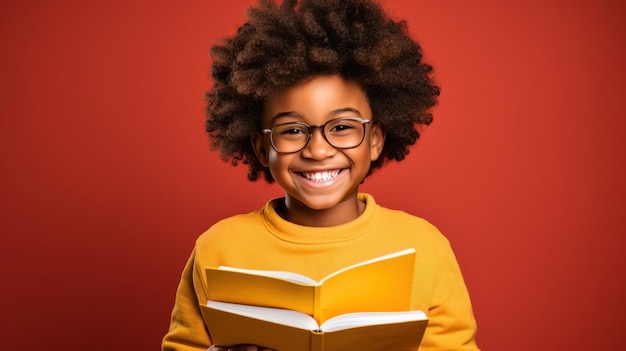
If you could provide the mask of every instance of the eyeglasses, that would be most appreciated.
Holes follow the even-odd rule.
[[[357,147],[363,142],[365,134],[366,124],[370,123],[370,120],[358,118],[338,118],[327,121],[325,124],[309,125],[303,122],[292,122],[280,124],[268,129],[262,129],[263,133],[269,135],[272,146],[278,153],[294,153],[303,150],[307,145],[311,138],[313,129],[320,128],[324,139],[333,147],[339,149],[348,149]]]

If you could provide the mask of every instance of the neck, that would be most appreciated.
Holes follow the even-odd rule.
[[[360,216],[365,209],[365,203],[358,200],[356,194],[353,196],[328,209],[312,209],[287,194],[285,197],[285,204],[277,209],[278,214],[286,220],[299,225],[311,227],[330,227],[344,224],[353,220]]]

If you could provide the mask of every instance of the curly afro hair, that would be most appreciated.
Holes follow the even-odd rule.
[[[243,163],[249,166],[248,180],[257,180],[261,172],[269,183],[274,182],[270,171],[257,160],[250,139],[250,134],[260,130],[263,103],[266,98],[313,76],[337,74],[360,85],[364,90],[371,106],[374,122],[382,128],[386,135],[385,144],[380,157],[370,165],[370,172],[381,167],[386,160],[402,160],[409,153],[408,148],[416,142],[420,135],[417,126],[430,124],[433,116],[429,111],[437,102],[439,91],[432,78],[432,67],[423,62],[421,47],[409,36],[405,22],[389,19],[379,4],[368,0],[284,0],[281,4],[268,0],[260,0],[258,7],[247,9],[248,21],[239,28],[235,36],[226,38],[211,48],[213,88],[206,95],[208,101],[206,127],[213,150],[219,150],[222,159],[236,165]]]

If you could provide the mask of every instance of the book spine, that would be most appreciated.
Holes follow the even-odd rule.
[[[313,317],[320,326],[323,322],[324,322],[321,299],[322,295],[322,285],[318,285],[314,287],[313,298]]]
[[[323,351],[324,349],[324,334],[322,331],[318,330],[313,330],[315,331],[311,331],[311,338],[310,351]]]

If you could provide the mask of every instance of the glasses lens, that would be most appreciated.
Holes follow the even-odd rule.
[[[298,151],[306,145],[309,137],[309,130],[306,125],[298,123],[287,123],[285,124],[279,125],[273,128],[271,134],[272,142],[277,151],[286,153]]]
[[[325,126],[324,133],[328,142],[333,146],[339,148],[350,148],[358,146],[362,142],[364,135],[364,125],[360,119],[341,119],[330,120]]]

